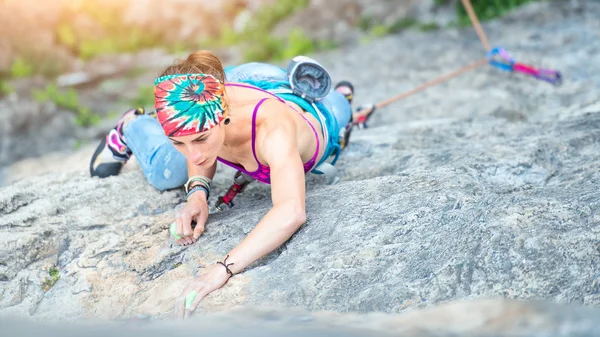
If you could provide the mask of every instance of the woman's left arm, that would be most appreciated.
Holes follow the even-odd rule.
[[[271,187],[273,207],[240,244],[230,251],[225,262],[233,274],[240,272],[251,264],[279,247],[289,239],[306,221],[305,204],[305,175],[302,161],[297,146],[295,125],[291,118],[277,118],[269,126],[268,121],[264,121],[257,133],[256,148],[270,168]],[[208,294],[224,285],[230,277],[226,268],[219,263],[207,268],[203,275],[190,284],[178,300],[176,304],[177,317],[187,316],[195,310],[200,301]],[[195,296],[188,295],[195,292]]]
[[[229,253],[228,262],[236,263],[229,268],[235,273],[240,272],[249,265],[279,247],[291,237],[306,221],[305,204],[305,175],[302,161],[297,147],[295,126],[291,120],[282,121],[283,118],[277,120],[277,125],[271,127],[264,125],[257,138],[257,147],[270,168],[271,188],[273,207],[241,243]]]

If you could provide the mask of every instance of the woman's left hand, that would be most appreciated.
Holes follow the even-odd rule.
[[[175,306],[175,310],[176,318],[188,318],[194,310],[195,310],[202,299],[212,292],[222,287],[228,280],[230,276],[225,267],[219,264],[215,264],[207,268],[203,274],[188,285],[177,300]]]

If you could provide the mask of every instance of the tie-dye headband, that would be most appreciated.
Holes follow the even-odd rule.
[[[224,86],[215,76],[204,74],[176,74],[159,77],[155,81],[155,107],[157,118],[167,136],[185,136],[206,131],[220,123],[224,118],[223,114],[225,106],[224,99]]]

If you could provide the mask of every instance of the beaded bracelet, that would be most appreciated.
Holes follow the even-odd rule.
[[[189,187],[187,193],[192,194],[190,193],[194,188],[199,187],[203,187],[207,192],[207,199],[209,193],[210,195],[211,189],[210,185],[209,185],[202,181],[195,181],[197,182],[192,182]]]
[[[209,178],[202,176],[193,176],[189,178],[185,185],[186,194],[188,192],[192,183],[197,182],[204,183],[205,187],[208,189],[210,189],[211,181]]]
[[[188,192],[186,196],[186,200],[189,200],[189,197],[194,193],[200,190],[201,190],[205,191],[206,195],[206,197],[207,201],[210,195],[210,191],[205,187],[201,185],[196,185]]]
[[[186,191],[186,192],[189,191],[191,184],[195,183],[193,182],[198,182],[202,183],[209,188],[211,183],[211,181],[209,178],[202,176],[193,176],[189,178],[185,185]]]

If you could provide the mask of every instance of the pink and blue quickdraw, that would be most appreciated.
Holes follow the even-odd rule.
[[[529,65],[515,62],[513,58],[501,47],[495,47],[486,54],[489,64],[501,70],[511,72],[511,71],[522,73],[547,82],[557,86],[562,84],[562,77],[559,71],[548,69],[539,69]]]

